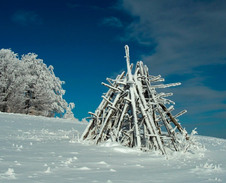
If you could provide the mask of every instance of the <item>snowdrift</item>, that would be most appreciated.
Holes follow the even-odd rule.
[[[197,141],[201,143],[206,148],[200,148],[195,154],[191,153],[174,153],[167,159],[155,152],[145,153],[132,148],[123,147],[116,143],[107,142],[101,145],[97,146],[85,144],[79,141],[79,137],[88,124],[76,121],[62,119],[39,117],[14,114],[0,113],[0,182],[19,182],[24,183],[29,182],[71,182],[75,183],[84,182],[102,182],[107,183],[122,182],[154,182],[170,183],[193,182],[226,182],[226,140],[211,137],[197,136]]]

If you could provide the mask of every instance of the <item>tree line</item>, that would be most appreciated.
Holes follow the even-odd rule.
[[[0,111],[2,112],[17,113],[39,115],[49,117],[53,117],[57,114],[64,114],[65,112],[65,117],[73,118],[73,114],[70,110],[75,107],[73,103],[68,104],[63,97],[65,91],[62,87],[65,81],[61,81],[59,77],[56,77],[54,73],[54,69],[52,65],[48,66],[44,63],[42,59],[39,59],[37,54],[33,53],[30,53],[23,55],[19,59],[18,55],[9,49],[1,49],[0,52]]]

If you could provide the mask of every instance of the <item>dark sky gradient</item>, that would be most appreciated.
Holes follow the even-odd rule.
[[[114,77],[126,68],[124,56],[124,45],[129,44],[131,53],[131,63],[142,59],[149,67],[150,72],[154,75],[160,74],[166,79],[166,83],[182,81],[182,85],[168,90],[175,92],[171,99],[176,102],[175,113],[185,108],[189,112],[179,119],[189,132],[197,126],[199,134],[226,138],[226,87],[225,83],[226,69],[226,2],[221,0],[208,1],[164,0],[159,1],[149,0],[114,0],[110,1],[102,0],[54,0],[38,0],[10,0],[1,2],[0,11],[0,48],[10,48],[20,55],[30,52],[34,52],[48,65],[54,65],[56,75],[67,83],[63,86],[66,90],[65,99],[69,102],[74,102],[76,106],[74,112],[76,117],[81,119],[88,116],[87,111],[94,111],[101,100],[101,94],[107,90],[101,83],[107,77]]]

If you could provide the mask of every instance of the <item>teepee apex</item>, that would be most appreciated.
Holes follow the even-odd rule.
[[[91,119],[86,129],[82,135],[82,140],[86,140],[98,144],[110,139],[120,143],[125,146],[138,148],[142,150],[160,150],[162,154],[166,154],[166,148],[177,151],[181,150],[183,145],[180,140],[182,136],[185,140],[189,140],[186,130],[178,122],[178,117],[187,112],[188,111],[184,110],[175,115],[171,113],[174,109],[174,102],[166,98],[173,95],[172,93],[157,93],[156,89],[161,88],[165,88],[179,85],[182,83],[160,84],[155,84],[165,80],[160,76],[162,75],[154,76],[149,75],[148,68],[142,61],[137,62],[134,74],[132,71],[133,64],[130,64],[129,48],[126,44],[125,49],[127,68],[127,73],[123,72],[114,79],[107,78],[108,84],[104,83],[101,84],[108,88],[108,92],[102,95],[103,99],[99,106],[94,113],[89,112]]]

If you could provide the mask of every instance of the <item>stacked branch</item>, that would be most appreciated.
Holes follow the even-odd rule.
[[[174,116],[171,113],[174,108],[174,106],[167,107],[168,104],[174,104],[174,102],[164,97],[172,96],[172,93],[157,93],[156,88],[165,88],[180,85],[180,83],[164,84],[154,84],[165,80],[159,76],[153,76],[149,75],[147,66],[141,61],[137,62],[134,74],[131,72],[133,66],[130,62],[129,52],[129,48],[126,44],[125,48],[127,65],[127,73],[123,72],[114,79],[107,78],[108,84],[102,83],[104,86],[108,87],[108,92],[102,96],[103,99],[99,106],[94,113],[88,112],[91,116],[90,122],[82,136],[83,140],[91,141],[97,144],[109,140],[118,142],[125,146],[132,147],[136,147],[143,150],[160,150],[162,154],[166,154],[166,147],[178,151],[181,149],[178,134],[182,134],[188,141],[187,133],[178,122],[177,118],[186,112],[186,110],[183,111]]]

